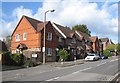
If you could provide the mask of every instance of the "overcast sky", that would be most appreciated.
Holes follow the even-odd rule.
[[[115,43],[119,42],[118,41],[118,2],[115,0],[116,2],[111,1],[109,0],[105,0],[101,2],[95,1],[97,2],[93,2],[96,0],[92,0],[92,2],[90,2],[87,0],[46,0],[39,2],[15,2],[15,0],[14,0],[7,2],[7,0],[5,0],[0,6],[2,6],[0,11],[2,11],[0,17],[2,18],[0,23],[1,27],[0,25],[0,39],[4,38],[7,35],[12,33],[19,21],[22,16],[22,15],[26,15],[42,21],[43,21],[44,13],[47,10],[51,9],[55,9],[55,12],[51,13],[47,13],[47,20],[60,24],[64,26],[69,26],[70,28],[75,25],[78,24],[86,24],[88,28],[92,33],[90,34],[93,36],[97,36],[100,38],[107,37],[111,39]]]

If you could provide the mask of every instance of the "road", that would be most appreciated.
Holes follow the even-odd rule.
[[[39,66],[34,68],[24,69],[15,70],[7,71],[2,72],[2,80],[5,81],[107,81],[114,77],[114,76],[120,69],[117,67],[120,66],[120,64],[118,64],[119,59],[117,58],[119,57],[113,57],[105,60],[101,60],[90,62],[86,62],[83,64],[71,66],[65,67],[53,67],[49,65],[43,66]]]

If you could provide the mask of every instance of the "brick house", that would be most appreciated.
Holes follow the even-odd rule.
[[[83,51],[81,51],[85,49],[84,48],[82,45],[82,38],[78,37],[80,36],[78,35],[73,31],[69,28],[67,28],[58,24],[54,23],[53,22],[54,29],[57,35],[57,41],[58,39],[57,44],[57,48],[60,49],[64,48],[71,53],[70,54],[69,60],[74,60],[74,56],[75,57],[78,59],[83,58],[81,56]]]
[[[99,54],[100,50],[99,40],[97,36],[91,36],[90,38],[93,43],[92,46],[94,52],[98,54]]]
[[[83,38],[85,40],[83,41],[82,42],[82,43],[85,47],[84,54],[85,52],[84,56],[85,55],[84,57],[86,57],[86,53],[92,52],[93,51],[92,48],[92,42],[89,35],[86,34],[82,32],[77,30],[77,31],[74,32],[79,35],[79,37]]]
[[[112,42],[113,41],[108,38],[100,38],[101,41],[103,45],[103,50],[105,50],[107,46],[107,45],[111,44],[115,44]]]
[[[22,17],[15,29],[12,34],[12,53],[17,53],[18,51],[18,53],[26,51],[24,50],[34,51],[38,51],[42,53],[43,43],[43,36],[44,38],[43,32],[44,34],[43,29],[44,28],[43,25],[44,23],[41,21],[39,21],[35,19],[25,16],[22,16]],[[53,29],[53,27],[50,21],[46,22],[46,34],[45,32],[46,36],[46,61],[55,61],[56,59],[56,51],[55,51],[57,43],[56,40],[56,35]],[[41,54],[40,56],[42,56]]]

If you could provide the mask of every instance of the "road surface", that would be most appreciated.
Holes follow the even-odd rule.
[[[21,69],[17,70],[5,71],[2,72],[2,80],[5,81],[107,81],[113,78],[116,73],[120,70],[120,68],[117,67],[120,66],[120,64],[118,64],[119,58],[117,57],[113,57],[108,59],[95,61],[90,62],[86,62],[83,64],[71,66],[65,67],[54,67],[49,65],[43,66],[33,67],[35,68]]]

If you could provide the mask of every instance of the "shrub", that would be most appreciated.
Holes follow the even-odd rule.
[[[60,59],[67,60],[67,59],[70,54],[64,49],[62,49],[61,51],[60,49],[59,56],[60,54]]]
[[[30,60],[30,58],[26,58],[25,62],[23,66],[24,67],[33,67],[39,65],[43,64],[41,62],[37,62],[35,58],[31,58]]]
[[[104,50],[103,53],[104,54],[109,57],[111,57],[111,52],[110,54],[109,50]]]
[[[23,65],[23,62],[24,58],[23,60],[24,56],[21,54],[12,54],[9,52],[4,52],[3,55],[4,59],[3,57],[4,61],[3,59],[4,63],[2,64],[7,65],[11,65],[18,66]]]

